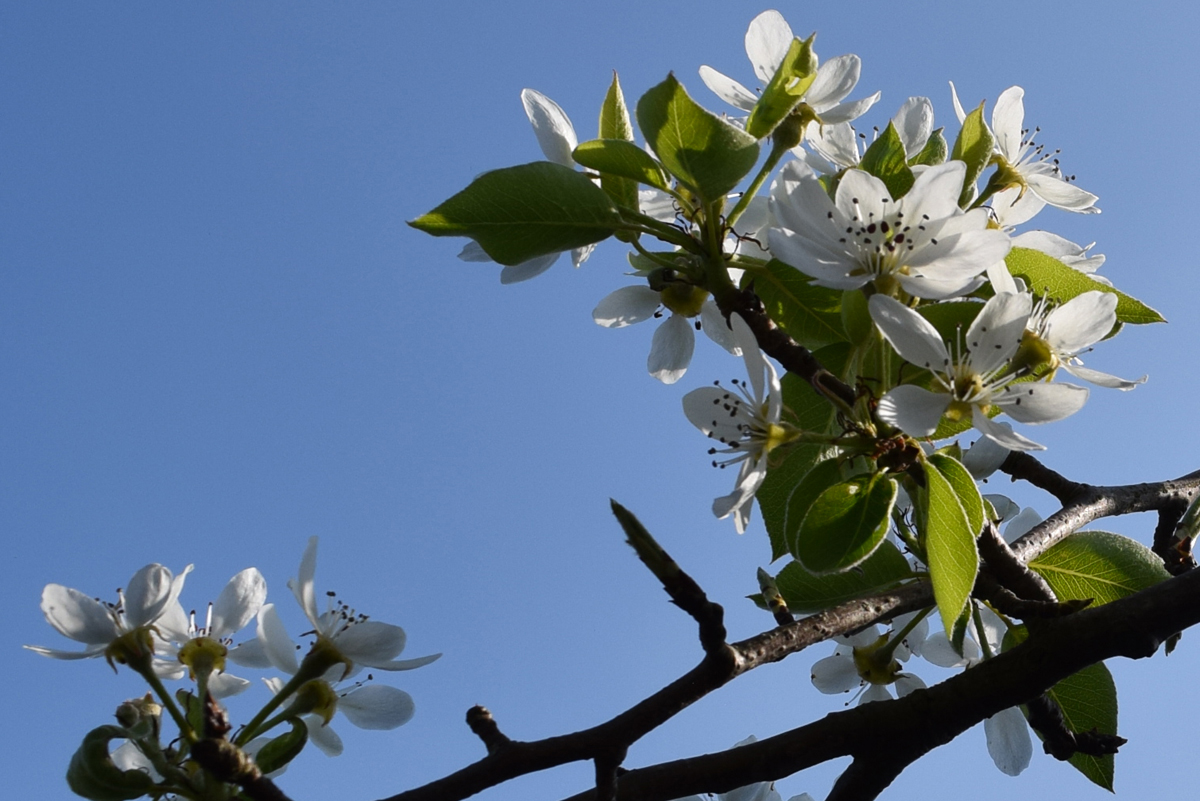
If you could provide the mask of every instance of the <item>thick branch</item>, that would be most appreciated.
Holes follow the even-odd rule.
[[[619,800],[662,801],[696,793],[726,791],[755,782],[773,781],[837,757],[850,756],[865,767],[875,766],[894,779],[896,762],[908,763],[994,714],[1038,696],[1063,679],[1089,665],[1116,656],[1139,658],[1150,656],[1166,637],[1200,622],[1200,571],[1194,571],[1124,599],[1044,625],[1017,647],[926,690],[918,690],[901,699],[870,704],[831,714],[820,720],[776,736],[724,752],[670,762],[630,771],[622,775]],[[591,792],[572,797],[572,801],[591,799]],[[857,798],[868,799],[875,796],[861,793]]]

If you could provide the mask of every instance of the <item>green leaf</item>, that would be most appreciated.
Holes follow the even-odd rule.
[[[753,168],[758,159],[759,147],[754,137],[701,107],[690,98],[682,85],[671,74],[661,83],[647,91],[638,102],[636,112],[638,123],[650,146],[664,165],[674,176],[708,202],[723,198]]]
[[[817,70],[817,60],[812,50],[815,35],[806,40],[793,39],[783,60],[752,110],[746,122],[746,132],[758,140],[769,135],[776,127],[798,104],[815,79]]]
[[[798,562],[789,563],[776,577],[776,583],[791,613],[814,613],[834,606],[857,597],[890,589],[903,580],[912,577],[910,566],[901,552],[891,543],[886,541],[854,570],[826,575],[817,575],[808,571]]]
[[[923,506],[924,538],[935,599],[946,631],[953,631],[956,622],[965,606],[974,584],[979,564],[975,537],[970,528],[969,520],[953,484],[938,468],[935,462],[926,461],[925,468],[926,489],[922,494]]]
[[[883,474],[874,474],[867,476],[860,476],[828,488],[814,501],[803,521],[795,543],[795,555],[806,569],[819,574],[845,571],[861,563],[876,550],[886,537],[898,487],[896,480]]]
[[[601,108],[599,120],[598,138],[634,141],[634,133],[630,117],[616,71]]]
[[[792,521],[792,532],[798,527],[807,511],[807,505],[794,516],[789,514],[796,485],[817,463],[830,456],[830,449],[816,444],[796,444],[788,447],[783,461],[770,465],[767,476],[756,495],[770,539],[772,550],[772,561],[790,552],[788,522]],[[836,410],[828,400],[816,393],[808,382],[788,372],[781,380],[784,407],[794,415],[792,422],[803,430],[820,433],[830,433],[836,419]],[[842,343],[817,350],[814,356],[836,375],[843,371],[850,356],[850,346]],[[840,476],[829,483],[840,480]]]
[[[859,168],[883,181],[893,199],[898,199],[908,192],[915,180],[913,173],[906,161],[906,152],[902,141],[893,123],[890,122],[884,132],[868,147],[859,164]]]
[[[971,300],[923,304],[915,310],[933,325],[945,342],[956,343],[960,331],[964,336],[972,323],[984,306],[983,302]]]
[[[797,541],[802,526],[809,511],[817,499],[827,490],[843,481],[841,467],[837,459],[831,458],[818,463],[793,485],[787,499],[783,524],[785,551],[797,556]]]
[[[1170,578],[1161,561],[1152,551],[1134,540],[1101,530],[1073,533],[1028,563],[1029,567],[1046,579],[1060,600],[1093,598],[1095,606],[1111,602],[1152,586]]]
[[[504,265],[515,265],[541,255],[564,251],[601,241],[611,235],[622,224],[619,212],[606,193],[581,173],[554,163],[542,161],[488,172],[477,177],[469,186],[426,214],[407,224],[435,236],[467,236],[476,240],[492,259]]]
[[[307,743],[308,735],[307,725],[299,718],[292,718],[287,721],[291,727],[290,731],[274,738],[265,744],[255,756],[255,762],[264,774],[269,774],[287,765],[301,752]]]
[[[974,198],[976,193],[976,181],[993,155],[995,138],[983,119],[984,104],[982,102],[979,107],[968,114],[964,120],[951,154],[952,159],[963,161],[966,165],[964,184],[959,202],[960,207],[966,208]]]
[[[812,351],[834,343],[847,341],[841,318],[842,295],[840,291],[814,285],[811,278],[779,260],[773,259],[766,266],[765,273],[756,273],[754,277],[754,289],[772,320],[795,340]]]
[[[146,772],[138,770],[120,770],[110,758],[109,745],[111,740],[128,738],[129,731],[119,726],[105,725],[94,729],[87,734],[70,761],[66,776],[69,787],[75,794],[93,801],[125,801],[147,795],[155,783]]]
[[[948,154],[948,145],[943,134],[943,128],[938,128],[932,132],[923,149],[908,162],[910,166],[922,165],[935,166],[945,162]]]
[[[644,150],[631,142],[614,139],[598,139],[582,143],[574,150],[572,155],[576,162],[583,166],[601,172],[602,185],[605,176],[616,176],[642,183],[664,190],[669,190],[669,182],[661,166]],[[636,202],[636,184],[633,189]]]
[[[1085,732],[1094,728],[1102,733],[1116,735],[1118,706],[1116,688],[1111,674],[1103,663],[1098,663],[1083,669],[1055,685],[1047,693],[1059,706],[1068,727],[1072,732]],[[1106,790],[1113,791],[1114,765],[1114,755],[1096,756],[1077,753],[1067,760],[1088,779]]]
[[[972,534],[977,537],[982,529],[984,521],[983,501],[976,484],[969,472],[962,463],[948,454],[932,454],[929,459],[950,484],[963,508]]]
[[[1012,248],[1005,260],[1011,275],[1023,278],[1035,294],[1047,295],[1063,303],[1087,291],[1102,291],[1117,295],[1116,313],[1118,322],[1136,324],[1167,322],[1160,313],[1132,297],[1096,280],[1085,274],[1042,252],[1026,248]]]

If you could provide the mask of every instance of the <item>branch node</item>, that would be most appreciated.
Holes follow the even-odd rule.
[[[466,722],[473,733],[481,739],[485,746],[489,755],[494,753],[511,744],[511,740],[499,730],[498,726],[489,710],[481,705],[477,705],[469,709],[466,715]]]
[[[1072,732],[1067,725],[1060,707],[1045,693],[1027,703],[1029,725],[1043,736],[1044,752],[1063,762],[1078,753],[1096,756],[1115,754],[1127,740],[1116,735],[1099,732],[1096,728],[1083,732]]]

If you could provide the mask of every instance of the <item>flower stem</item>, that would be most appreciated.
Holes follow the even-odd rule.
[[[270,714],[301,687],[314,677],[308,675],[301,664],[301,669],[274,695],[234,739],[234,744],[240,747],[244,745],[261,731],[266,729],[264,723]],[[271,725],[276,725],[274,720]]]
[[[195,743],[199,739],[194,729],[180,710],[167,690],[153,670],[148,668],[143,670],[136,666],[131,665],[139,672],[162,702],[179,729],[181,737],[190,743]]]
[[[725,223],[726,227],[732,228],[754,198],[766,179],[778,163],[787,149],[776,143],[768,155],[762,167],[750,185],[743,193],[738,202],[726,217]]]

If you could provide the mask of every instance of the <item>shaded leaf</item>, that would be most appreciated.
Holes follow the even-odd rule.
[[[944,163],[947,157],[949,148],[943,133],[944,128],[938,128],[932,132],[923,149],[909,161],[910,166],[923,165],[934,166]]]
[[[807,40],[793,39],[785,56],[751,112],[746,122],[746,132],[757,139],[762,139],[771,133],[778,125],[798,104],[801,98],[816,78],[817,60],[812,50],[814,35]]]
[[[1111,675],[1104,663],[1096,663],[1059,682],[1047,693],[1060,707],[1067,725],[1072,732],[1086,732],[1094,728],[1101,733],[1116,735],[1118,707],[1116,687]],[[1113,791],[1115,761],[1113,755],[1098,756],[1076,753],[1067,761],[1088,779],[1106,790]]]
[[[759,147],[754,137],[701,107],[691,99],[684,88],[673,75],[645,93],[638,102],[636,112],[639,125],[648,143],[662,163],[678,180],[689,187],[708,203],[728,194],[754,166],[758,159]]]
[[[407,224],[435,236],[467,236],[473,238],[495,262],[511,266],[542,255],[564,251],[598,242],[610,236],[622,224],[619,212],[606,193],[581,173],[554,163],[543,161],[487,172],[476,178],[469,186],[426,214]]]
[[[1029,562],[1029,567],[1045,578],[1060,600],[1093,598],[1095,605],[1108,603],[1155,585],[1171,577],[1158,556],[1141,544],[1124,536],[1102,531],[1088,531],[1071,534]]]
[[[963,187],[959,202],[959,207],[966,208],[975,197],[977,180],[993,154],[995,141],[994,136],[983,119],[984,104],[982,102],[979,107],[969,113],[964,120],[951,154],[952,159],[963,161],[966,167]]]
[[[809,572],[798,562],[789,563],[776,577],[776,583],[790,611],[794,613],[811,613],[821,611],[857,597],[889,589],[912,575],[908,562],[896,546],[885,540],[874,553],[853,570],[825,575],[819,575]]]
[[[915,180],[913,172],[907,163],[904,145],[893,123],[889,122],[887,127],[866,150],[859,164],[859,168],[880,179],[888,189],[893,199],[898,199],[908,192]]]
[[[842,292],[813,284],[811,278],[777,259],[772,259],[766,266],[766,274],[756,273],[754,277],[754,289],[762,301],[769,316],[796,341],[812,350],[846,340],[841,318]]]
[[[977,537],[981,531],[984,521],[983,501],[976,484],[969,472],[961,462],[948,454],[938,453],[930,456],[929,460],[950,483],[966,515],[971,533]]]
[[[1160,313],[1140,301],[1092,278],[1086,274],[1074,269],[1055,258],[1037,250],[1013,247],[1004,261],[1013,277],[1022,277],[1035,294],[1047,295],[1063,303],[1087,291],[1102,291],[1117,295],[1116,313],[1118,322],[1136,324],[1166,322]]]
[[[970,528],[970,523],[953,485],[937,467],[936,463],[927,460],[925,464],[926,487],[921,496],[923,503],[923,534],[935,599],[946,631],[952,632],[972,590],[978,569],[979,561],[975,537]]]
[[[883,541],[887,533],[898,487],[895,479],[882,474],[855,477],[828,488],[816,498],[805,517],[795,541],[795,554],[805,568],[815,573],[827,573],[845,571],[866,559]]]
[[[668,180],[660,165],[644,150],[633,143],[622,140],[606,139],[598,139],[582,143],[573,152],[572,156],[579,165],[601,172],[602,184],[605,176],[618,176],[665,190],[669,188]],[[636,186],[633,187],[636,199]]]

